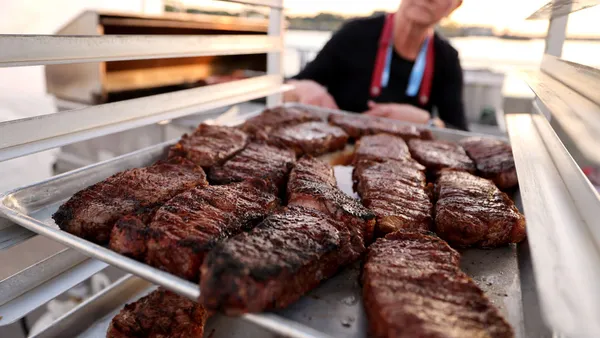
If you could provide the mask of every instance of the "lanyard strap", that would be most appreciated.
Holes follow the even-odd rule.
[[[431,90],[431,83],[433,76],[434,52],[433,45],[431,37],[427,37],[421,48],[410,74],[409,81],[405,94],[409,97],[414,97],[419,94],[418,98],[421,105],[426,105],[429,99],[429,95]],[[382,33],[379,42],[377,57],[371,84],[371,96],[374,98],[380,95],[383,88],[387,87],[389,82],[391,63],[393,52],[393,46],[392,39],[394,14],[387,14]]]

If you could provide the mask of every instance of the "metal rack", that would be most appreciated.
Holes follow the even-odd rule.
[[[288,88],[284,85],[281,59],[283,50],[283,0],[236,0],[230,2],[269,7],[268,34],[169,36],[120,35],[108,36],[0,35],[0,67],[12,67],[74,63],[227,55],[259,54],[267,53],[267,74],[259,77],[112,103],[69,110],[56,113],[0,123],[0,162],[81,141],[192,114],[201,114],[212,109],[266,97],[268,106],[281,103],[281,92]],[[94,274],[107,267],[105,263],[87,258],[83,254],[28,231],[4,218],[0,218],[0,260],[3,266],[0,270],[0,326],[10,324]],[[263,317],[254,320],[270,321]]]
[[[565,17],[575,6],[567,11],[562,7],[551,7],[547,51],[540,72],[527,75],[537,96],[534,113],[507,116],[507,127],[513,147],[524,208],[528,223],[528,234],[538,294],[546,321],[556,334],[567,336],[596,335],[600,334],[600,289],[597,285],[600,275],[600,198],[578,167],[583,163],[600,163],[600,92],[600,71],[559,59],[566,26]],[[0,67],[122,60],[232,54],[267,53],[267,75],[245,80],[112,103],[75,109],[47,115],[0,123],[0,161],[6,160],[96,137],[151,124],[261,97],[267,97],[267,105],[281,103],[281,93],[285,88],[282,74],[283,0],[231,0],[233,2],[270,7],[268,35],[163,37],[149,36],[72,36],[68,37],[0,35]],[[50,240],[36,235],[5,219],[0,219],[0,262],[11,262],[0,270],[0,326],[13,322],[107,266]],[[247,320],[284,335],[317,337],[321,334],[305,327],[297,330],[298,324],[272,314],[246,315]]]

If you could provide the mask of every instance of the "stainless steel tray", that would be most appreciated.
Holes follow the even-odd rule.
[[[198,285],[118,254],[104,247],[97,245],[58,229],[50,217],[60,205],[76,192],[117,172],[131,168],[148,165],[165,155],[165,151],[173,141],[151,147],[55,177],[48,180],[12,191],[0,196],[0,212],[6,217],[30,230],[53,239],[93,257],[132,273],[150,282],[161,285],[190,299],[197,299],[200,293]],[[296,337],[342,336],[347,337],[366,337],[366,319],[362,312],[361,295],[357,282],[358,270],[350,268],[328,281],[286,310],[274,313],[244,315],[240,318],[282,335]],[[529,257],[521,252],[527,248],[521,245],[489,250],[468,250],[463,253],[462,266],[506,316],[515,329],[518,337],[534,336],[538,337],[549,335],[540,319],[532,278]],[[431,128],[433,134],[439,139],[455,141],[474,134],[443,129]],[[351,167],[336,167],[336,175],[342,189],[351,194]],[[325,114],[336,111],[320,110]],[[232,120],[229,125],[241,122]],[[527,312],[527,324],[523,319]]]

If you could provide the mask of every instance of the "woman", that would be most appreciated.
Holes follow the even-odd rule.
[[[296,88],[285,95],[285,100],[385,117],[416,123],[434,123],[439,126],[446,124],[455,128],[467,130],[467,126],[462,99],[462,72],[457,51],[446,41],[434,33],[434,26],[462,4],[462,0],[403,0],[395,13],[383,16],[355,20],[344,25],[328,42],[313,61],[290,82]],[[435,106],[440,119],[430,117]]]

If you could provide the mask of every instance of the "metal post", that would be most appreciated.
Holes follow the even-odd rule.
[[[268,32],[268,36],[279,36],[281,43],[278,51],[268,53],[267,62],[267,73],[270,75],[281,75],[281,84],[283,84],[283,52],[284,48],[283,44],[284,34],[284,29],[283,0],[280,0],[278,7],[270,9]],[[267,97],[267,106],[270,107],[278,105],[282,103],[282,96],[281,92]]]
[[[563,44],[565,40],[568,20],[568,15],[555,16],[554,14],[560,9],[561,12],[570,13],[572,6],[572,2],[570,1],[553,0],[552,13],[547,32],[545,43],[545,53],[551,55],[559,57],[562,55]]]

